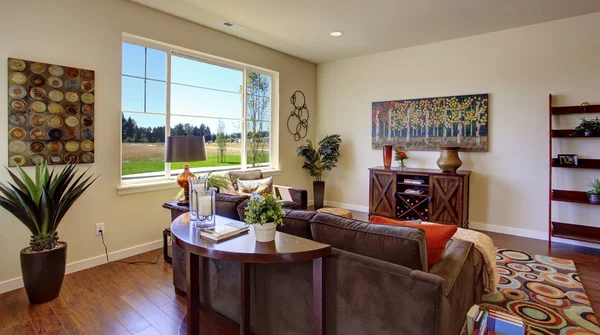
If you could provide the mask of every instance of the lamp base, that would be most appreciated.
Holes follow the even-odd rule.
[[[177,183],[184,189],[184,195],[182,198],[177,201],[177,204],[181,206],[189,206],[189,185],[188,180],[196,177],[189,169],[189,165],[186,161],[183,172],[179,175],[177,179]]]

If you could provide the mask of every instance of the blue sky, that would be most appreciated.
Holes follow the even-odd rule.
[[[176,114],[236,118],[240,118],[242,114],[242,101],[239,89],[243,81],[243,71],[231,69],[176,56],[171,56],[171,113]],[[133,111],[159,113],[166,114],[166,74],[167,52],[147,48],[127,43],[123,43],[122,107],[124,111]],[[152,127],[165,125],[166,116],[160,115],[125,113],[125,117],[132,116],[139,126]],[[218,119],[181,117],[172,116],[171,127],[177,123],[203,123],[209,126],[214,133],[217,128]],[[241,131],[240,122],[225,120],[226,133]],[[145,102],[144,99],[144,81],[146,87]],[[197,88],[189,86],[207,87],[212,89]]]

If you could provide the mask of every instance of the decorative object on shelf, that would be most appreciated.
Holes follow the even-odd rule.
[[[84,171],[78,178],[76,165],[68,165],[61,171],[54,171],[49,174],[47,163],[42,161],[36,165],[35,176],[31,177],[19,167],[17,167],[20,178],[8,169],[8,172],[15,183],[9,187],[1,185],[0,205],[22,222],[31,233],[30,246],[21,250],[20,257],[23,281],[28,298],[31,304],[39,304],[53,300],[59,295],[64,277],[66,266],[67,243],[60,241],[57,231],[59,225],[64,216],[79,197],[98,179]]]
[[[405,152],[400,150],[400,148],[394,148],[395,153],[394,158],[395,156],[395,160],[400,162],[400,167],[405,169],[406,165],[404,161],[409,159],[409,158]]]
[[[202,230],[214,228],[215,223],[216,206],[215,202],[216,188],[211,187],[207,187],[207,178],[198,179],[196,178],[187,179],[189,186],[189,198],[190,218],[190,222],[195,224],[196,227]]]
[[[588,112],[587,111],[587,109],[589,106],[590,105],[589,102],[582,102],[581,105],[582,108],[584,113]]]
[[[342,140],[340,134],[335,134],[327,136],[320,141],[318,151],[314,148],[311,141],[307,139],[307,144],[297,148],[297,154],[305,160],[302,168],[308,171],[311,176],[316,179],[313,181],[314,201],[314,208],[317,210],[323,207],[325,183],[322,179],[322,173],[325,171],[330,171],[335,167],[339,160],[340,154],[340,148]],[[390,166],[391,164],[391,151],[390,153]]]
[[[272,242],[275,237],[276,229],[277,225],[283,225],[283,220],[282,219],[285,214],[282,205],[282,201],[277,198],[272,194],[262,195],[254,194],[251,197],[245,210],[246,216],[246,223],[251,225],[251,228],[255,234],[257,242]]]
[[[437,166],[444,172],[448,172],[455,173],[462,164],[462,162],[458,154],[460,147],[442,147],[441,150],[440,156],[437,161]]]
[[[91,70],[86,70],[18,59],[8,58],[8,146],[9,166],[32,166],[41,161],[46,161],[50,164],[87,163],[94,163],[94,85],[95,73]]]
[[[291,97],[290,101],[294,108],[287,120],[287,125],[288,131],[294,136],[295,142],[306,137],[308,130],[309,111],[306,104],[306,98],[303,92],[297,89]],[[300,96],[301,94],[302,104],[300,104]]]
[[[391,168],[392,156],[392,149],[393,149],[392,145],[383,145],[383,164],[384,168],[388,169]]]
[[[590,187],[592,187],[592,189],[591,190],[587,192],[589,200],[592,203],[600,203],[600,178],[596,178],[590,182]]]
[[[488,152],[488,94],[476,94],[474,95],[454,96],[418,99],[376,102],[372,102],[372,149],[379,149],[386,144],[404,148],[405,150],[438,151],[441,147],[452,146],[457,146],[466,151]]]
[[[572,134],[572,136],[582,133],[587,137],[588,136],[593,136],[600,135],[600,120],[597,116],[595,119],[588,120],[585,117],[581,118],[582,122],[577,126]]]
[[[576,154],[558,154],[558,159],[559,165],[573,166],[577,166],[578,164],[578,155]]]
[[[189,169],[189,162],[202,161],[206,161],[205,142],[204,136],[191,136],[186,135],[182,136],[169,136],[167,139],[165,153],[165,162],[185,162],[184,169],[177,179],[177,183],[184,191],[184,196],[178,201],[178,205],[189,205],[189,185],[188,180],[196,177]]]

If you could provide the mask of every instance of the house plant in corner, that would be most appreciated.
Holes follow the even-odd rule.
[[[314,202],[314,206],[315,210],[319,209],[323,207],[324,192],[325,188],[325,183],[322,179],[322,173],[325,171],[330,171],[335,167],[339,160],[340,154],[341,136],[337,134],[327,136],[320,141],[318,150],[313,147],[312,142],[308,139],[306,145],[298,147],[297,150],[298,156],[304,157],[305,161],[302,168],[308,171],[311,176],[315,178],[313,182]]]
[[[274,240],[277,226],[283,224],[283,219],[284,213],[282,205],[282,201],[277,198],[272,194],[263,195],[253,194],[251,197],[245,210],[246,216],[246,223],[251,225],[251,229],[254,231],[256,240],[258,242],[271,242]]]
[[[60,172],[49,172],[46,163],[36,164],[35,174],[32,178],[21,168],[17,167],[20,178],[11,171],[7,169],[14,183],[0,183],[0,205],[21,221],[32,234],[29,247],[22,249],[20,255],[22,275],[24,284],[30,303],[35,304],[45,303],[56,298],[60,292],[66,269],[66,261],[67,243],[59,240],[57,229],[64,216],[73,204],[96,179],[86,171],[78,176],[74,165],[68,165]]]
[[[596,136],[600,135],[600,120],[597,116],[595,119],[588,120],[584,117],[585,118],[581,118],[581,123],[576,127],[575,127],[574,131],[572,134],[573,137],[579,133],[583,133],[585,137],[592,136]]]
[[[587,192],[589,201],[592,203],[600,203],[600,178],[596,178],[590,182],[590,186],[593,188],[591,190]]]

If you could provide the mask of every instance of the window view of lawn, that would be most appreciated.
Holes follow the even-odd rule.
[[[124,176],[141,173],[156,172],[164,171],[165,164],[164,159],[164,154],[165,148],[164,143],[122,143],[122,175]],[[190,162],[190,168],[206,167],[241,166],[240,143],[227,143],[225,158],[223,162],[219,161],[217,151],[218,153],[217,143],[206,143],[207,161]],[[269,162],[269,154],[268,143],[262,150],[257,162],[265,163]],[[171,170],[183,169],[184,163],[171,163]]]

